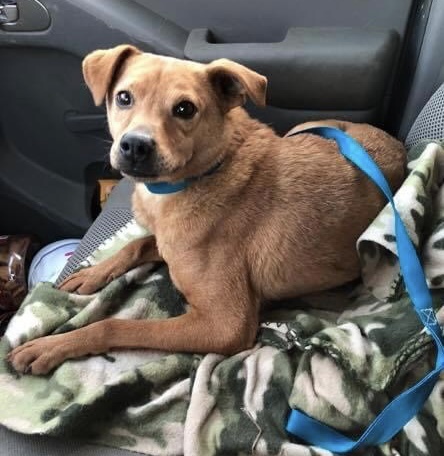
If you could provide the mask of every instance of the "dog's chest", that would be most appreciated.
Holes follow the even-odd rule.
[[[154,194],[148,191],[144,184],[136,183],[135,190],[133,196],[133,202],[132,207],[135,219],[138,223],[151,231],[155,236],[157,233],[157,219],[161,221],[165,206],[174,195],[160,195]]]
[[[133,210],[135,218],[139,224],[149,229],[156,237],[157,246],[160,253],[166,261],[184,251],[189,251],[192,247],[198,245],[206,233],[206,224],[202,222],[202,218],[198,211],[190,211],[189,207],[180,199],[180,195],[176,194],[166,195],[159,195],[150,193],[143,184],[136,184],[135,194],[133,200]]]

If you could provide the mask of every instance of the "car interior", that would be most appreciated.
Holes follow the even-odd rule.
[[[245,65],[268,78],[267,106],[262,109],[247,103],[249,113],[283,134],[296,124],[309,120],[334,118],[373,124],[391,133],[410,147],[427,138],[444,139],[444,55],[444,0],[320,0],[302,1],[226,0],[222,2],[166,0],[0,0],[0,59],[1,63],[0,106],[0,234],[32,234],[44,245],[65,238],[80,238],[82,242],[61,273],[59,283],[104,240],[132,219],[130,199],[132,184],[124,178],[113,190],[103,211],[99,205],[98,180],[121,178],[109,165],[110,138],[104,108],[95,106],[82,77],[81,63],[86,54],[96,49],[106,49],[124,43],[130,43],[147,52],[203,62],[225,57]],[[17,434],[0,426],[0,455],[59,455],[124,456],[138,453],[81,442],[77,439],[62,439]]]

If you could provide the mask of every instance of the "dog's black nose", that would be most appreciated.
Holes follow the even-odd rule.
[[[120,142],[120,154],[127,160],[129,160],[134,163],[143,161],[149,157],[151,153],[155,150],[156,143],[152,137],[146,133],[140,132],[134,131],[136,132],[129,132],[123,135]]]

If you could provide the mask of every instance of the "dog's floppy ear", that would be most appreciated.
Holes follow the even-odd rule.
[[[233,108],[245,104],[247,94],[255,104],[261,106],[265,106],[266,102],[266,98],[267,78],[253,71],[242,65],[227,59],[218,59],[207,65],[207,71],[209,79],[223,103],[225,110],[228,111]]]
[[[117,70],[128,57],[132,55],[140,54],[141,51],[130,45],[121,45],[107,50],[97,50],[87,55],[83,61],[82,66],[84,79],[93,96],[94,101],[97,106],[102,103],[111,84],[114,76]]]

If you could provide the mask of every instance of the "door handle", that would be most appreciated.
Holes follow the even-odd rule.
[[[44,5],[39,0],[0,0],[0,34],[2,31],[9,32],[42,31],[47,29],[50,25],[51,21],[48,11]]]
[[[19,13],[17,4],[17,0],[0,0],[0,24],[6,24],[13,23],[17,21],[19,17]]]

